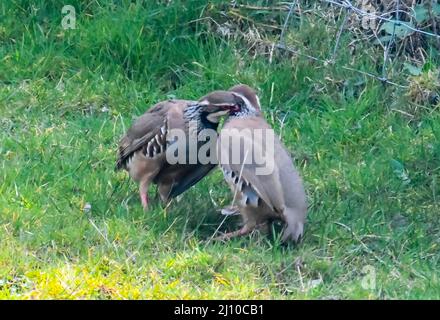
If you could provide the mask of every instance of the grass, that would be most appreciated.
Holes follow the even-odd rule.
[[[115,1],[70,1],[77,9],[77,30],[63,30],[60,26],[62,4],[57,1],[13,1],[0,3],[0,131],[0,299],[82,298],[105,299],[233,298],[240,299],[398,299],[440,299],[439,263],[440,229],[439,217],[440,117],[438,111],[422,112],[413,120],[392,109],[396,96],[404,96],[405,92],[355,75],[336,66],[325,68],[304,59],[276,55],[271,62],[263,56],[252,58],[239,40],[225,40],[213,34],[204,24],[197,22],[203,12],[214,9],[219,2],[192,1],[190,6],[179,0],[167,3]],[[224,243],[207,242],[223,219],[218,210],[232,200],[229,191],[218,170],[164,209],[157,200],[149,212],[143,212],[137,196],[137,187],[123,172],[113,172],[117,142],[133,119],[154,103],[172,96],[195,99],[214,89],[226,88],[240,82],[259,88],[265,116],[278,132],[284,119],[282,140],[295,155],[295,163],[305,182],[310,205],[306,234],[301,245],[280,246],[277,232],[272,236],[254,235]],[[371,66],[370,58],[360,56],[356,62],[359,69]],[[238,221],[231,218],[220,229],[234,229]],[[351,60],[350,55],[341,53],[340,64]],[[301,34],[304,38],[317,36],[304,29]],[[87,203],[92,210],[84,210]]]

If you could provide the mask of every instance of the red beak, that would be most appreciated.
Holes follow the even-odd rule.
[[[236,104],[232,105],[225,105],[221,107],[225,110],[229,110],[230,113],[236,112],[240,110],[239,106],[237,105],[239,104]]]

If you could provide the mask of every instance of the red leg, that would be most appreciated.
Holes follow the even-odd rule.
[[[140,198],[141,198],[142,205],[145,211],[148,210],[148,196],[146,192],[142,192],[141,190],[140,194]]]
[[[238,236],[243,236],[248,234],[254,229],[250,228],[249,228],[245,225],[239,230],[238,230],[224,234],[221,236],[214,238],[214,240],[225,241],[226,241]]]

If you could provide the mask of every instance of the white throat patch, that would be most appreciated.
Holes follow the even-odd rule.
[[[253,113],[257,113],[257,111],[256,109],[250,102],[246,97],[238,93],[234,92],[234,94],[238,96],[245,102],[246,106],[246,107],[249,111],[249,112],[253,114]],[[257,96],[257,100],[258,102],[258,98]]]

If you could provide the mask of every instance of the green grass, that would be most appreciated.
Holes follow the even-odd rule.
[[[62,4],[57,1],[13,1],[0,3],[0,299],[73,298],[123,299],[206,298],[293,299],[336,298],[372,299],[381,298],[440,299],[440,224],[439,220],[440,118],[438,111],[422,113],[412,121],[392,108],[396,95],[403,96],[405,92],[353,74],[336,66],[327,68],[303,59],[276,55],[271,63],[262,55],[252,59],[242,43],[217,38],[203,23],[193,22],[220,2],[191,1],[191,7],[175,0],[167,5],[141,1],[131,5],[127,2],[70,1],[77,9],[77,30],[63,30],[60,26]],[[279,133],[283,118],[282,140],[295,155],[295,163],[305,181],[310,207],[305,236],[301,245],[280,246],[277,232],[272,236],[254,235],[226,243],[207,242],[222,221],[219,209],[232,201],[228,189],[218,170],[165,209],[157,200],[149,212],[143,213],[137,194],[137,186],[122,172],[113,172],[117,142],[134,117],[141,114],[151,105],[170,96],[195,99],[214,89],[223,89],[240,82],[259,88],[265,116]],[[374,270],[375,288],[369,288],[362,285],[367,270]],[[360,56],[355,67],[366,69],[374,66],[368,57]],[[239,220],[230,218],[221,227],[221,231],[236,228]],[[341,51],[340,64],[350,61],[351,57]],[[316,36],[304,27],[303,39]],[[90,213],[82,210],[87,202],[91,205]],[[315,40],[319,50],[323,44]]]

